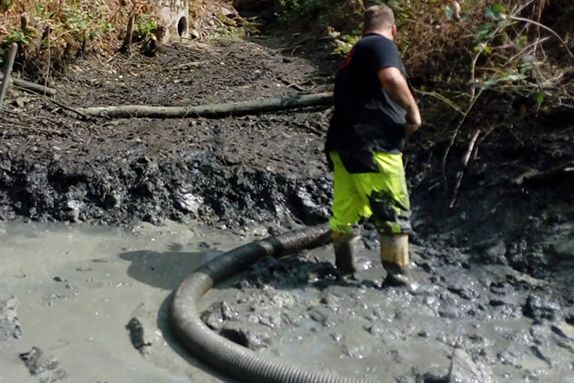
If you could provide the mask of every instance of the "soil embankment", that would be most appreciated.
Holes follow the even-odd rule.
[[[328,199],[327,175],[322,160],[322,137],[328,116],[326,111],[295,112],[214,120],[201,119],[153,120],[80,121],[58,112],[59,106],[39,97],[18,93],[1,123],[3,147],[0,153],[1,217],[11,219],[18,216],[40,221],[84,221],[106,223],[128,223],[139,220],[157,223],[164,219],[180,220],[189,217],[211,222],[220,220],[235,227],[256,222],[285,219],[293,216],[310,223],[325,218]],[[304,59],[283,56],[278,50],[267,49],[256,43],[235,43],[173,47],[155,60],[135,56],[128,62],[104,64],[95,61],[79,63],[56,86],[60,89],[57,99],[71,106],[119,105],[123,104],[184,105],[217,103],[294,95],[299,93],[289,85],[300,84],[308,93],[324,88],[324,81]]]

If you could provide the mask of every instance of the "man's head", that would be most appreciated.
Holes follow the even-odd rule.
[[[363,18],[363,34],[372,33],[379,33],[393,40],[396,35],[397,31],[394,14],[391,8],[385,5],[375,5],[367,8],[364,13]]]

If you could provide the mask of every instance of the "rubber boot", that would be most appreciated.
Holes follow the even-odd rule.
[[[354,233],[341,233],[333,231],[332,233],[333,245],[335,256],[335,264],[337,269],[342,276],[352,276],[357,270],[355,263],[356,244],[360,237]]]
[[[389,286],[402,287],[406,287],[409,291],[414,292],[418,286],[411,279],[408,272],[409,259],[408,244],[408,235],[404,234],[380,234],[380,242],[381,258],[383,266],[387,272],[387,276],[383,282],[383,287]]]

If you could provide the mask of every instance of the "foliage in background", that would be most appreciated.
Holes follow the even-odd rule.
[[[528,98],[539,107],[546,102],[561,103],[560,95],[571,91],[563,87],[572,75],[571,64],[574,34],[572,23],[567,21],[574,19],[574,7],[569,0],[489,0],[483,1],[463,0],[457,1],[435,0],[381,0],[367,1],[341,0],[276,0],[279,4],[278,19],[283,24],[311,25],[316,33],[326,33],[333,38],[335,53],[346,54],[358,37],[363,6],[386,3],[394,9],[399,29],[398,44],[403,53],[405,63],[414,82],[422,94],[430,95],[462,115],[478,95],[491,91],[516,97]],[[558,28],[556,33],[552,28]]]
[[[134,33],[138,40],[143,40],[147,39],[158,30],[160,26],[158,22],[150,15],[145,14],[138,18],[136,23],[134,27]]]
[[[301,31],[310,29],[315,30],[319,29],[324,30],[328,29],[346,35],[358,35],[360,28],[358,22],[361,18],[363,10],[363,2],[360,0],[276,0],[276,9],[279,22],[284,25],[293,27]]]
[[[91,51],[106,52],[116,51],[121,42],[120,35],[125,33],[128,17],[134,13],[138,15],[153,14],[155,7],[155,0],[134,0],[130,1],[106,0],[13,0],[4,16],[7,22],[0,27],[0,51],[15,41],[19,46],[19,57],[17,61],[24,70],[32,74],[44,71],[46,65],[51,69],[57,69],[73,58]],[[141,23],[136,25],[136,33],[147,35],[154,27],[153,21],[148,17]]]
[[[463,92],[453,100],[463,106],[480,92],[491,90],[516,96],[529,97],[539,101],[552,93],[561,82],[562,77],[557,74],[555,65],[567,64],[574,57],[567,44],[572,45],[572,36],[566,31],[562,31],[563,38],[553,32],[550,28],[540,24],[548,6],[547,1],[508,0],[479,2],[469,1],[450,2],[445,6],[443,2],[396,0],[390,2],[397,10],[398,22],[402,26],[399,42],[405,53],[405,61],[412,75],[422,83],[432,87],[455,89]],[[550,59],[546,48],[551,40],[559,43],[553,46],[553,52],[561,51],[562,64]]]

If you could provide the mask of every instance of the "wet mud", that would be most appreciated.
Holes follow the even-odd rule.
[[[186,275],[208,259],[240,243],[302,225],[325,223],[329,213],[331,182],[322,151],[330,110],[316,109],[219,119],[156,120],[81,120],[59,104],[12,89],[7,110],[0,120],[0,222],[0,288],[0,371],[11,371],[5,381],[38,381],[64,375],[82,381],[183,381],[216,382],[229,380],[193,359],[171,338],[165,319],[168,295]],[[574,372],[574,183],[567,176],[534,185],[522,182],[525,176],[574,160],[569,140],[574,136],[571,113],[521,120],[519,129],[504,121],[481,142],[465,174],[453,208],[448,208],[454,189],[451,181],[444,190],[441,160],[449,136],[433,122],[410,141],[405,154],[413,207],[412,269],[421,287],[415,296],[399,289],[381,289],[384,271],[380,265],[376,233],[366,227],[359,253],[363,267],[358,281],[339,282],[330,247],[284,259],[265,259],[237,278],[209,293],[202,320],[223,336],[268,357],[310,368],[332,369],[346,376],[369,377],[382,382],[567,382]],[[186,105],[248,100],[328,90],[332,72],[322,72],[311,62],[263,40],[168,46],[158,57],[80,61],[52,84],[58,91],[58,100],[71,107],[125,104]],[[466,150],[465,131],[453,147],[445,171],[453,181]],[[79,222],[136,227],[135,238],[98,228],[86,235]],[[14,224],[18,221],[77,223],[53,230],[37,223]],[[140,221],[168,225],[138,231]],[[41,376],[33,376],[34,366],[45,366]],[[172,221],[188,224],[172,230]]]
[[[167,321],[167,308],[170,294],[182,278],[204,262],[246,240],[207,227],[171,224],[161,227],[139,225],[131,230],[98,227],[31,224],[0,223],[0,343],[0,383],[94,382],[198,382],[207,383],[226,382],[225,377],[189,356],[172,336]]]
[[[445,247],[441,250],[429,251],[430,245],[423,243],[413,246],[413,273],[420,286],[415,295],[399,288],[382,288],[381,283],[385,274],[375,254],[376,243],[367,234],[359,255],[363,268],[356,281],[341,281],[333,264],[331,249],[322,249],[283,259],[268,258],[256,264],[234,284],[211,293],[203,321],[223,336],[270,358],[312,369],[333,370],[345,376],[363,377],[382,382],[450,382],[462,381],[503,382],[536,381],[559,382],[573,373],[574,331],[570,318],[574,301],[554,290],[553,280],[560,280],[568,286],[574,283],[570,267],[556,272],[549,282],[518,271],[507,265],[486,265],[472,261],[461,249]],[[464,380],[456,380],[456,374],[463,374]],[[466,373],[457,372],[463,365]]]

